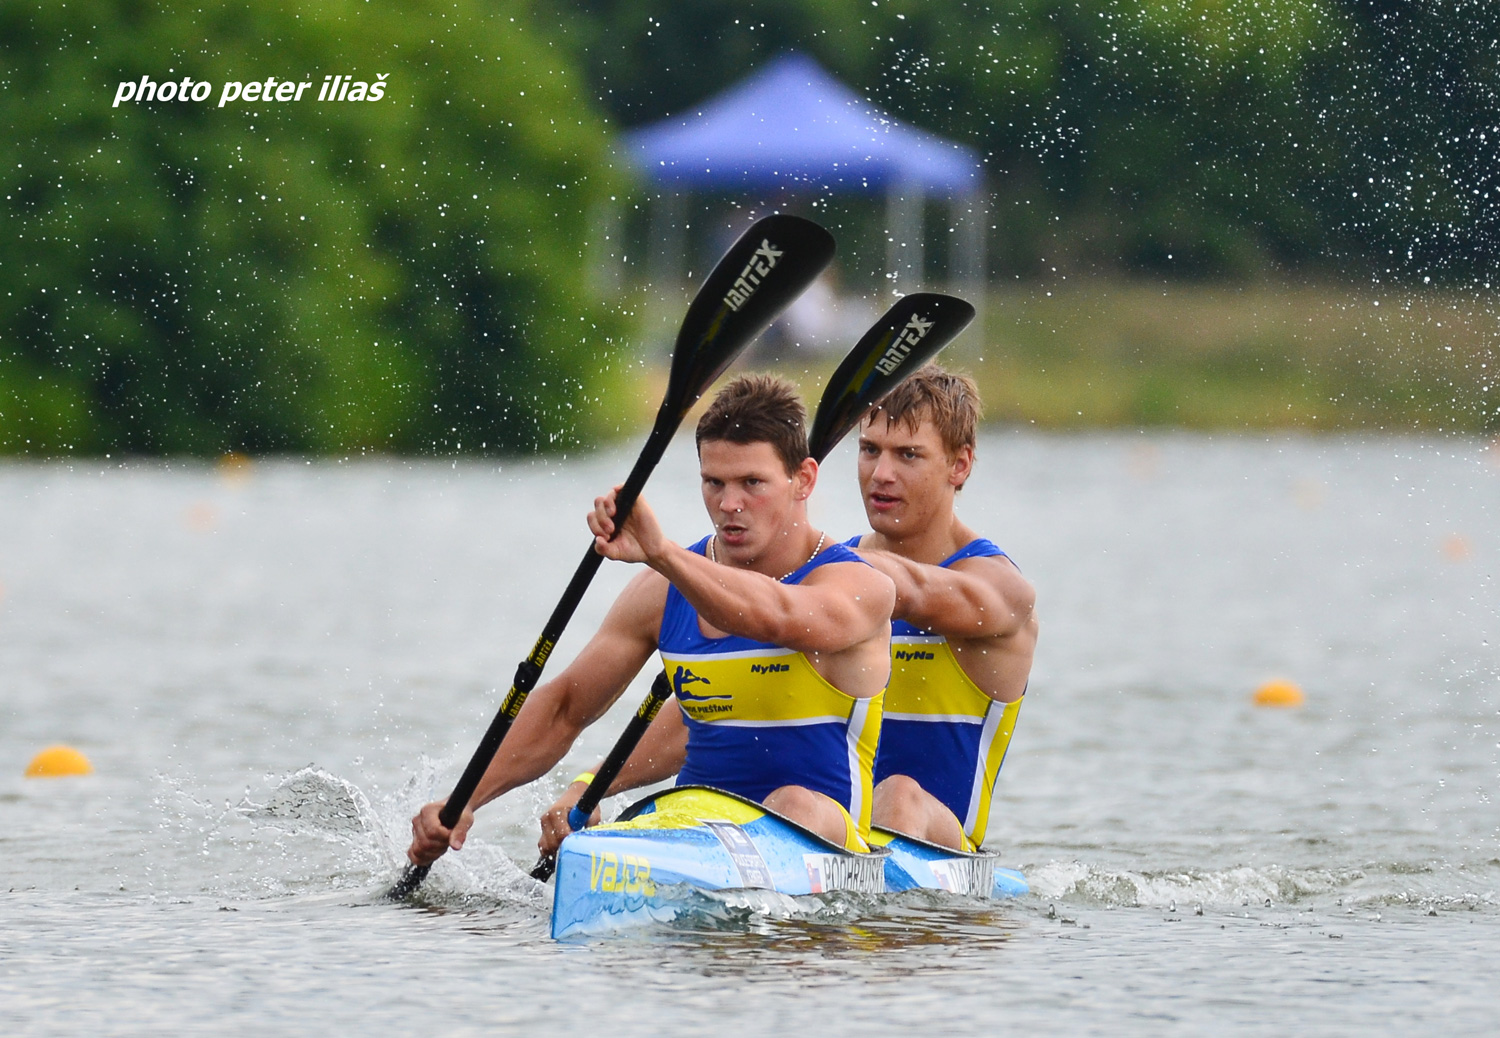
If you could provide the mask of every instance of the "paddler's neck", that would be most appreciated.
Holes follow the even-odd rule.
[[[873,550],[887,551],[917,563],[936,565],[947,559],[975,537],[974,532],[958,519],[950,507],[945,515],[941,515],[918,531],[903,531],[899,538],[873,531],[861,539],[861,547]]]
[[[742,560],[735,557],[735,553],[716,537],[710,543],[710,556],[720,563],[750,570],[779,580],[800,568],[812,558],[820,542],[826,547],[827,539],[823,532],[812,527],[807,517],[805,503],[799,503],[798,508],[769,547],[757,556]]]

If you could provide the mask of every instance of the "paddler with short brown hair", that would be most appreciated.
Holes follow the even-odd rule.
[[[643,498],[617,533],[613,519],[615,491],[597,498],[587,521],[601,555],[646,566],[613,604],[598,632],[562,672],[532,692],[459,823],[450,831],[438,819],[441,802],[428,805],[414,818],[409,860],[422,865],[463,844],[477,807],[550,771],[584,729],[604,714],[655,652],[660,651],[685,723],[685,745],[665,773],[636,768],[638,781],[657,782],[679,770],[679,781],[707,784],[755,800],[842,846],[866,850],[882,695],[888,674],[892,581],[809,523],[806,504],[816,485],[819,465],[808,455],[805,409],[788,382],[762,375],[737,378],[719,393],[696,427],[702,495],[715,532],[687,548],[669,541]]]

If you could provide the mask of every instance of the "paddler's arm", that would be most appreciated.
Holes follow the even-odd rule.
[[[413,819],[413,840],[407,856],[415,864],[430,863],[450,848],[461,849],[472,823],[474,809],[549,772],[569,750],[580,732],[608,710],[656,649],[656,641],[666,597],[667,582],[652,571],[637,575],[614,603],[600,628],[578,656],[553,679],[541,684],[529,695],[501,748],[484,775],[459,823],[450,831],[437,819],[444,802],[428,803]]]
[[[680,709],[675,702],[667,702],[653,721],[608,789],[606,796],[612,796],[669,779],[680,770],[685,759],[688,733]],[[588,787],[587,781],[574,781],[540,817],[541,833],[537,845],[542,855],[555,855],[560,843],[572,830],[566,817]],[[589,821],[590,825],[597,824],[602,815],[597,807]]]
[[[644,499],[638,499],[623,531],[609,541],[613,532],[613,492],[597,500],[588,524],[596,536],[596,549],[608,558],[645,563],[675,586],[708,624],[735,635],[809,653],[838,653],[866,641],[888,623],[895,597],[890,581],[870,566],[844,563],[820,567],[798,585],[786,585],[766,575],[720,565],[667,539]]]
[[[1018,634],[1034,621],[1035,589],[1006,556],[966,558],[947,567],[918,563],[887,551],[860,550],[859,555],[892,580],[897,594],[893,616],[919,628],[951,639],[1002,638]]]

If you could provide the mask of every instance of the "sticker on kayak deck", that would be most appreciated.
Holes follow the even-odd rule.
[[[752,841],[739,825],[728,821],[704,821],[705,825],[712,831],[727,851],[739,874],[742,886],[749,888],[775,889],[768,865]]]
[[[863,856],[828,854],[805,854],[804,859],[811,893],[822,893],[839,890],[872,893],[880,893],[885,891],[884,866],[882,859],[870,856]]]
[[[927,863],[939,888],[951,893],[986,896],[992,891],[994,880],[994,860],[977,856],[976,858],[954,858],[933,860]]]

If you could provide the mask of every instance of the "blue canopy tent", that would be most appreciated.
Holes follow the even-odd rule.
[[[668,209],[679,194],[696,190],[731,191],[777,190],[795,194],[884,193],[888,207],[887,273],[921,281],[923,265],[922,213],[927,195],[946,197],[954,204],[955,226],[964,232],[953,264],[971,279],[983,277],[983,170],[978,154],[970,149],[894,119],[844,85],[804,54],[783,55],[744,80],[696,107],[625,134],[629,154],[644,177],[663,190]],[[673,213],[660,213],[664,233],[656,237],[677,246],[668,253],[682,251]]]

